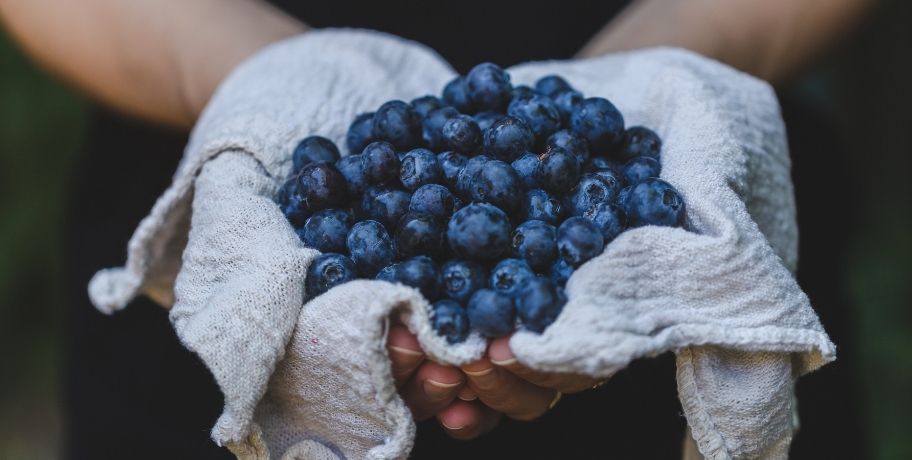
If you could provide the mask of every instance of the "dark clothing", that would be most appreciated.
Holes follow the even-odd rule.
[[[128,309],[110,317],[99,314],[89,305],[85,285],[96,269],[123,264],[126,245],[132,231],[170,181],[186,139],[174,133],[130,121],[98,109],[90,126],[84,159],[76,173],[67,231],[69,296],[66,383],[66,457],[75,459],[168,458],[232,458],[228,451],[213,444],[208,434],[222,408],[222,396],[208,371],[198,358],[180,345],[168,321],[166,311],[145,299],[138,299]],[[554,410],[538,421],[527,423],[504,420],[494,432],[470,443],[450,440],[433,421],[420,424],[413,458],[569,458],[664,459],[679,458],[685,423],[677,397],[672,354],[637,361],[598,390],[567,396]],[[275,2],[314,27],[343,26],[381,30],[422,42],[441,53],[461,73],[480,61],[493,61],[504,67],[529,60],[569,58],[618,11],[624,2],[571,0],[562,2],[466,1],[443,3],[404,0],[377,2],[336,0],[308,5],[288,0]],[[853,439],[858,435],[857,411],[838,376],[845,377],[848,371],[831,366],[798,389],[814,388],[813,394],[801,394],[805,426],[794,451],[813,452],[815,458],[861,458]],[[800,280],[810,294],[832,292],[834,273],[801,272],[817,274]],[[808,231],[815,206],[801,201],[806,197],[827,201],[827,196],[812,196],[799,180],[796,187],[802,212],[802,229]],[[844,321],[845,308],[836,301],[820,312],[826,327]],[[802,268],[809,268],[824,251],[807,238],[802,243]],[[795,169],[800,173],[810,160],[796,154]],[[832,250],[819,261],[836,266]]]

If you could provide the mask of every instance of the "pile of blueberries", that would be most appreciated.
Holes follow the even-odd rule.
[[[451,343],[463,341],[472,329],[489,338],[507,335],[519,322],[524,329],[541,332],[556,319],[567,299],[562,288],[575,268],[601,253],[605,245],[627,228],[647,225],[680,226],[685,225],[685,204],[673,186],[659,179],[661,139],[645,126],[625,128],[622,115],[610,101],[598,97],[586,98],[558,75],[538,79],[534,87],[512,85],[508,73],[494,64],[484,62],[446,85],[441,98],[429,94],[409,102],[388,101],[374,112],[357,115],[345,138],[351,155],[342,158],[332,141],[316,136],[303,139],[293,152],[293,175],[281,189],[277,201],[305,245],[323,252],[308,268],[305,290],[310,298],[355,278],[373,278],[413,286],[434,304],[431,318],[436,331]]]

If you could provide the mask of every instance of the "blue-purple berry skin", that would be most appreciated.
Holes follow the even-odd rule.
[[[659,177],[661,170],[661,166],[658,160],[654,158],[645,156],[638,156],[627,162],[624,166],[622,172],[627,183],[634,185],[649,178],[655,178]]]
[[[527,281],[535,277],[535,273],[526,261],[522,259],[512,258],[501,260],[493,269],[490,275],[489,284],[491,288],[510,296],[515,297],[519,295],[521,288]]]
[[[371,220],[366,220],[353,225],[346,239],[346,246],[359,274],[364,277],[372,277],[381,269],[391,264],[395,257],[395,247],[392,239],[387,231],[381,223]]]
[[[518,85],[513,88],[511,95],[511,101],[516,100],[528,99],[536,95],[537,95],[536,91],[532,88],[526,85]]]
[[[454,259],[444,263],[441,268],[441,294],[444,296],[465,304],[474,292],[487,286],[488,271],[482,264],[468,260]]]
[[[447,234],[449,246],[458,257],[479,261],[488,261],[497,259],[509,249],[511,229],[509,219],[503,211],[493,205],[482,203],[473,203],[455,212],[448,223]]]
[[[492,159],[484,155],[478,155],[468,160],[463,168],[457,174],[455,189],[459,196],[468,201],[472,201],[472,182],[476,174],[483,169],[484,165]]]
[[[443,180],[443,170],[436,156],[432,151],[423,148],[419,148],[410,151],[402,158],[399,174],[400,181],[404,188],[408,190],[413,191],[425,184],[441,183]]]
[[[394,273],[395,281],[419,289],[424,297],[431,301],[437,300],[440,286],[440,275],[438,265],[429,257],[420,255],[402,261],[397,266]]]
[[[445,185],[451,190],[456,191],[457,189],[457,180],[459,172],[460,172],[469,160],[470,158],[457,152],[448,151],[437,154],[437,157],[443,172]]]
[[[513,257],[524,260],[528,263],[530,267],[539,272],[546,271],[557,258],[558,252],[556,240],[556,228],[551,224],[538,220],[529,220],[519,225],[513,232],[512,243]]]
[[[532,149],[535,141],[535,136],[527,122],[517,117],[507,116],[494,123],[484,134],[483,149],[486,155],[499,160],[510,162],[514,160],[520,155]]]
[[[407,192],[401,190],[391,189],[386,189],[376,194],[369,195],[365,195],[367,202],[364,206],[365,214],[369,219],[378,221],[382,224],[391,232],[395,231],[401,218],[409,209],[411,199],[411,195]]]
[[[409,206],[409,210],[415,212],[428,213],[445,222],[447,222],[452,214],[459,208],[459,200],[446,187],[436,184],[428,184],[420,187],[412,194]]]
[[[537,80],[535,84],[535,91],[544,96],[552,97],[558,94],[558,93],[573,89],[565,79],[557,75],[547,75]]]
[[[468,315],[466,309],[456,302],[449,299],[445,299],[436,302],[432,305],[431,318],[431,325],[438,335],[443,336],[450,345],[457,344],[465,341],[470,331],[470,327]]]
[[[316,162],[305,165],[297,177],[297,191],[307,209],[313,211],[342,206],[347,200],[347,184],[344,177],[331,162]]]
[[[471,329],[488,338],[502,337],[508,334],[514,329],[516,316],[515,304],[512,297],[491,289],[480,289],[474,293],[468,301],[467,308]]]
[[[577,216],[583,215],[590,208],[601,203],[614,201],[619,190],[617,186],[611,184],[600,176],[592,173],[584,173],[580,180],[568,193],[565,200],[565,207],[568,211],[570,215]]]
[[[482,111],[495,111],[502,112],[510,101],[511,97],[512,87],[509,74],[493,63],[481,63],[471,69],[465,78],[466,91],[474,109]]]
[[[471,181],[471,199],[476,202],[486,202],[494,205],[510,214],[519,210],[522,202],[523,185],[519,176],[512,166],[502,161],[496,160],[490,160],[474,176]]]
[[[498,112],[493,112],[488,111],[484,112],[480,112],[474,115],[473,117],[476,122],[483,133],[489,129],[493,124],[505,117],[505,114]]]
[[[305,223],[299,234],[304,244],[321,252],[328,253],[342,253],[346,251],[346,238],[352,224],[352,216],[346,211],[335,209],[328,209],[314,213]]]
[[[577,267],[601,253],[604,247],[604,240],[600,229],[590,220],[584,217],[577,216],[567,219],[558,227],[557,240],[559,255],[570,265]]]
[[[451,118],[445,122],[441,130],[442,136],[447,146],[454,151],[465,154],[472,154],[478,150],[481,144],[482,138],[482,133],[480,128],[473,118],[467,115],[458,115]]]
[[[335,163],[336,167],[345,179],[349,196],[354,197],[360,196],[368,186],[369,182],[363,166],[363,161],[360,154],[344,156]]]
[[[523,214],[524,220],[540,220],[553,225],[557,225],[561,222],[564,215],[563,205],[557,197],[542,189],[531,189],[526,192],[523,207]]]
[[[426,145],[432,149],[439,150],[448,148],[442,132],[443,127],[449,119],[456,117],[460,115],[459,111],[455,108],[450,106],[446,106],[431,111],[422,119],[422,138]]]
[[[460,112],[470,114],[475,112],[474,106],[468,94],[465,77],[460,76],[455,78],[445,85],[442,96],[445,103],[455,108]]]
[[[549,137],[545,144],[545,150],[559,148],[573,154],[582,165],[589,159],[589,152],[588,145],[585,139],[569,130],[564,129],[556,132]]]
[[[438,257],[443,253],[444,247],[445,228],[441,221],[430,214],[418,212],[408,211],[400,220],[395,234],[396,248],[400,258],[407,258],[422,255]]]
[[[421,145],[421,116],[409,104],[399,100],[394,100],[385,103],[378,108],[373,117],[373,134],[374,138],[388,142],[399,150],[406,150]]]
[[[370,143],[365,147],[360,156],[362,163],[362,168],[367,182],[372,185],[380,185],[394,182],[398,176],[400,164],[399,158],[392,144],[382,141]]]
[[[662,143],[661,139],[655,132],[648,128],[641,126],[635,126],[628,128],[625,132],[623,147],[617,151],[617,156],[620,161],[625,162],[639,156],[646,156],[659,160],[661,152]]]
[[[584,213],[584,217],[590,219],[601,230],[605,244],[608,244],[627,228],[627,220],[626,215],[619,205],[605,202],[591,208]]]
[[[523,185],[527,189],[537,188],[539,186],[536,175],[540,165],[539,156],[530,152],[528,152],[523,154],[511,163],[511,165],[518,174]]]
[[[676,227],[686,227],[686,208],[684,200],[678,191],[668,183],[660,179],[654,178],[649,178],[632,186],[625,197],[622,207],[627,216],[629,227],[638,227],[649,225]]]
[[[318,256],[312,261],[307,270],[305,281],[305,292],[308,297],[312,298],[322,294],[333,287],[352,280],[356,278],[356,270],[354,262],[348,257],[344,255],[336,253],[326,253]]]
[[[410,103],[413,108],[422,118],[427,116],[432,111],[446,106],[445,102],[436,96],[432,95],[426,95],[413,99]]]
[[[580,175],[580,164],[574,155],[560,148],[553,148],[546,151],[539,156],[540,165],[536,173],[536,182],[543,188],[555,194],[563,194],[573,187],[579,181]]]
[[[545,96],[537,95],[527,99],[521,99],[513,100],[508,107],[507,114],[514,117],[519,118],[527,123],[535,136],[537,142],[543,142],[552,134],[560,129],[561,123],[559,111],[553,101]]]
[[[369,143],[374,141],[373,134],[373,112],[359,114],[350,125],[346,135],[346,145],[350,154],[356,154],[361,152]]]
[[[293,165],[293,173],[296,174],[307,164],[315,162],[336,162],[340,157],[339,151],[335,144],[330,140],[324,137],[318,136],[310,136],[300,141],[295,148],[292,155]]]
[[[573,113],[570,120],[571,130],[587,140],[591,155],[601,155],[611,151],[623,140],[624,132],[624,119],[620,112],[611,102],[604,98],[592,97],[582,101]]]
[[[561,258],[558,258],[556,262],[551,267],[549,273],[549,278],[557,285],[564,286],[572,275],[574,271],[574,267]]]
[[[584,97],[580,92],[573,90],[565,90],[553,96],[552,97],[560,115],[561,121],[564,126],[569,126],[572,115],[573,112],[577,109],[584,99]]]
[[[542,332],[557,319],[567,301],[564,291],[550,279],[541,277],[536,277],[525,284],[516,301],[517,316],[525,329],[538,333]]]

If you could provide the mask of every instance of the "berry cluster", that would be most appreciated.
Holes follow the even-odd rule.
[[[446,84],[441,98],[429,94],[408,103],[396,100],[385,103],[374,112],[356,116],[345,139],[351,155],[341,158],[337,147],[327,139],[315,136],[302,140],[293,153],[293,175],[282,187],[277,201],[304,243],[324,253],[307,269],[306,294],[313,297],[354,278],[375,278],[417,287],[433,304],[432,322],[436,330],[452,344],[464,340],[471,329],[491,338],[509,334],[518,320],[528,330],[541,332],[556,319],[567,299],[562,289],[574,269],[602,252],[605,245],[629,227],[648,225],[684,226],[685,206],[679,192],[659,177],[661,141],[654,131],[638,126],[625,129],[622,115],[610,101],[598,97],[586,98],[556,74],[539,79],[533,87],[512,85],[505,70],[486,62]]]

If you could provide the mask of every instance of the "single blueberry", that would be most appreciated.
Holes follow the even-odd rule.
[[[408,210],[416,212],[427,213],[432,215],[444,222],[448,221],[450,217],[458,208],[458,199],[446,187],[436,184],[428,184],[420,187],[412,194]]]
[[[532,153],[525,153],[511,163],[512,166],[519,176],[525,188],[530,189],[538,187],[538,184],[536,178],[536,172],[540,166],[539,156]]]
[[[437,157],[443,171],[444,177],[444,181],[448,187],[454,190],[456,189],[457,178],[459,173],[469,160],[469,158],[456,152],[448,151],[437,154]]]
[[[535,84],[535,89],[538,93],[548,97],[552,97],[560,92],[570,90],[574,90],[567,81],[561,77],[556,75],[547,75],[537,80]]]
[[[614,167],[607,167],[594,170],[588,173],[593,174],[601,178],[615,191],[614,196],[616,198],[617,193],[626,185],[625,179],[621,173]]]
[[[288,198],[285,205],[282,207],[282,211],[287,220],[296,228],[303,226],[306,220],[313,212],[299,194],[295,190]],[[295,181],[297,179],[291,179]]]
[[[511,165],[499,160],[492,160],[484,164],[483,168],[475,174],[471,181],[471,200],[477,202],[486,202],[494,205],[510,214],[519,210],[522,202],[523,187],[521,179]]]
[[[513,88],[511,95],[511,103],[513,100],[528,99],[536,95],[536,91],[532,88],[526,85],[518,85]]]
[[[467,91],[466,82],[465,77],[459,76],[447,83],[442,94],[444,102],[456,108],[460,112],[468,114],[474,113],[474,108]]]
[[[441,279],[442,295],[450,298],[464,304],[466,303],[474,292],[480,289],[487,287],[487,270],[480,264],[471,261],[454,259],[446,262],[441,268]]]
[[[552,225],[540,220],[530,220],[519,225],[513,233],[512,242],[513,256],[526,261],[528,265],[537,271],[545,271],[554,261],[557,257],[558,253],[556,241],[556,228]]]
[[[400,162],[394,148],[390,143],[382,141],[373,142],[366,146],[361,155],[362,167],[366,178],[371,185],[379,185],[392,182],[398,177]]]
[[[600,229],[589,219],[577,216],[567,219],[559,226],[557,234],[557,243],[560,257],[572,266],[577,267],[601,253],[604,247],[604,240]]]
[[[626,201],[633,187],[628,185],[619,191],[618,196],[616,200],[616,204],[617,204],[626,212]]]
[[[639,156],[646,156],[659,160],[662,142],[658,135],[653,131],[647,128],[640,126],[629,127],[625,132],[624,141],[624,145],[617,153],[619,160],[625,162]]]
[[[335,162],[341,157],[338,149],[332,141],[324,137],[318,136],[311,136],[300,141],[293,151],[292,157],[294,174],[297,174],[306,164],[316,162]]]
[[[564,286],[571,276],[575,269],[563,259],[559,258],[551,267],[549,274],[549,278],[556,284],[560,286]]]
[[[526,192],[523,210],[524,220],[540,220],[553,225],[557,225],[561,222],[563,214],[563,206],[560,201],[553,195],[542,189],[531,189]]]
[[[495,112],[479,112],[473,116],[474,119],[483,133],[489,129],[493,124],[501,119],[505,116],[503,113]]]
[[[510,245],[510,224],[507,215],[500,209],[492,205],[484,203],[474,203],[456,211],[449,221],[447,231],[447,237],[450,247],[456,255],[465,258],[484,261],[497,259]]]
[[[525,284],[516,302],[517,315],[525,328],[531,331],[540,333],[557,319],[567,301],[566,296],[561,288],[548,278],[536,277]]]
[[[346,251],[346,239],[352,223],[352,216],[346,211],[335,209],[328,209],[314,213],[305,223],[299,235],[301,239],[307,246],[324,253],[341,253]]]
[[[440,183],[443,181],[443,170],[435,154],[427,149],[420,148],[409,151],[402,159],[399,174],[400,181],[406,189],[413,191],[425,184]]]
[[[639,156],[632,159],[625,164],[622,171],[625,179],[629,184],[634,185],[648,178],[658,178],[661,171],[661,167],[659,161],[654,158],[645,156]]]
[[[418,212],[408,211],[401,219],[395,234],[397,250],[400,258],[406,258],[419,255],[425,255],[433,257],[438,257],[443,253],[445,229],[441,221],[430,214]]]
[[[508,115],[522,119],[527,123],[535,136],[537,142],[542,142],[549,136],[556,131],[560,129],[560,115],[556,106],[553,101],[545,96],[537,95],[527,99],[520,99],[512,101],[509,106],[507,112]]]
[[[345,179],[349,196],[360,196],[366,189],[369,184],[362,161],[363,160],[360,154],[355,154],[343,157],[336,162],[335,166]]]
[[[574,155],[582,165],[589,157],[589,152],[586,140],[574,133],[568,130],[560,130],[551,135],[547,140],[545,144],[545,150],[549,149],[560,148]]]
[[[369,195],[365,194],[367,201],[364,206],[365,214],[369,219],[378,221],[382,224],[391,232],[397,228],[400,220],[408,211],[411,198],[410,194],[404,191],[392,189],[385,189],[378,193]]]
[[[594,172],[598,170],[605,169],[610,169],[619,170],[618,165],[611,160],[605,157],[601,156],[593,156],[586,161],[583,166],[583,170],[586,172]]]
[[[366,220],[353,225],[346,239],[346,244],[350,255],[359,273],[365,277],[373,277],[380,269],[389,265],[395,257],[395,250],[392,238],[380,222],[370,220]]]
[[[374,140],[373,135],[373,112],[358,114],[349,127],[346,137],[346,145],[350,154],[360,153],[367,145]]]
[[[571,216],[580,216],[594,206],[601,203],[613,201],[616,197],[619,187],[615,184],[610,184],[605,179],[598,175],[591,173],[584,173],[580,180],[568,193],[565,200],[565,208]]]
[[[343,205],[347,200],[347,184],[345,178],[335,167],[332,163],[324,162],[318,162],[305,165],[297,177],[297,191],[309,210],[315,211]]]
[[[493,338],[504,336],[510,333],[514,329],[516,313],[513,299],[509,296],[491,289],[480,289],[472,295],[467,305],[467,311],[471,328],[486,337]]]
[[[399,263],[395,263],[385,267],[379,271],[375,277],[376,280],[386,281],[388,282],[395,283],[397,282],[396,273]]]
[[[532,130],[526,122],[519,118],[510,116],[506,116],[495,123],[484,133],[484,152],[493,158],[509,162],[514,160],[520,155],[532,149],[535,139]]]
[[[584,99],[572,114],[570,124],[572,131],[587,139],[591,154],[603,154],[609,151],[623,139],[624,129],[624,120],[622,115],[612,103],[606,99],[597,97]]]
[[[446,106],[446,104],[439,98],[433,95],[426,95],[424,96],[413,99],[410,103],[414,110],[423,118],[427,116],[432,111]]]
[[[491,160],[490,158],[484,155],[478,155],[468,160],[463,168],[458,172],[455,187],[457,193],[465,200],[471,200],[472,188],[472,182],[478,171],[482,170],[485,164]]]
[[[305,292],[307,296],[311,298],[322,294],[333,287],[351,280],[355,279],[355,264],[350,258],[338,253],[326,253],[318,256],[312,261],[307,270],[305,281]]]
[[[632,186],[622,206],[627,216],[630,227],[637,227],[649,225],[676,227],[681,227],[685,226],[686,210],[684,200],[675,188],[665,181],[655,178],[649,178]]]
[[[478,125],[471,116],[461,114],[447,120],[444,124],[441,131],[442,137],[448,147],[455,151],[466,154],[471,154],[477,151],[481,143],[482,137],[482,133]]]
[[[422,137],[425,143],[431,148],[437,150],[445,149],[447,145],[442,133],[443,127],[448,120],[461,114],[453,107],[447,106],[432,111],[422,120]]]
[[[445,338],[448,344],[455,344],[465,341],[468,336],[470,327],[469,322],[468,315],[465,308],[453,300],[445,299],[434,303],[432,307],[431,320],[432,326],[438,335]]]
[[[481,63],[471,69],[465,79],[467,93],[475,109],[483,111],[497,111],[502,112],[510,101],[512,89],[509,74],[493,63]]]
[[[536,172],[536,182],[543,188],[553,193],[561,194],[569,190],[579,181],[580,175],[580,165],[576,158],[576,156],[560,148],[552,148],[547,150],[539,156],[540,165]]]
[[[600,203],[586,211],[584,216],[592,221],[601,230],[605,244],[609,243],[627,228],[627,220],[626,215],[622,209],[617,205],[613,203]]]
[[[500,292],[513,297],[519,295],[521,287],[529,280],[535,277],[535,273],[525,260],[512,258],[502,260],[495,266],[491,272],[489,282],[490,287]]]
[[[283,208],[289,204],[290,200],[293,195],[297,194],[297,182],[295,177],[292,177],[284,182],[277,192],[276,201],[280,208]]]
[[[375,139],[386,141],[393,145],[396,149],[405,150],[418,146],[421,142],[421,116],[408,104],[399,100],[395,100],[384,103],[373,115],[373,135]]]
[[[580,92],[573,90],[566,90],[553,95],[552,98],[557,108],[561,119],[562,124],[566,127],[570,127],[570,122],[573,112],[577,109],[584,99],[584,96]]]
[[[395,280],[403,284],[419,289],[425,298],[432,301],[437,299],[439,290],[440,280],[440,275],[437,265],[433,260],[426,256],[416,256],[399,263],[395,271]]]

